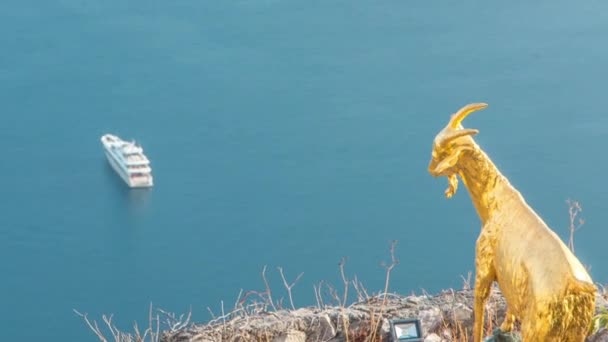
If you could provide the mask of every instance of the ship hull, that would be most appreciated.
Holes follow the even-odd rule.
[[[114,157],[112,153],[106,150],[105,153],[107,159],[110,165],[113,169],[128,186],[132,188],[148,188],[153,186],[153,179],[150,174],[147,181],[134,181],[127,176],[126,172],[117,162]]]

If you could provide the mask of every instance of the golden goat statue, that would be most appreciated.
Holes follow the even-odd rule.
[[[474,342],[480,342],[483,334],[484,306],[491,290],[492,283],[496,280],[507,302],[507,312],[500,330],[511,331],[516,320],[521,323],[521,334],[524,342],[558,341],[583,341],[588,332],[595,307],[595,288],[591,278],[581,263],[560,239],[528,205],[522,196],[500,172],[472,138],[479,131],[472,129],[464,129],[460,124],[466,116],[475,111],[488,107],[483,103],[474,103],[464,107],[452,116],[450,122],[434,139],[429,171],[434,177],[447,176],[449,185],[445,194],[448,199],[456,193],[458,182],[457,175],[463,180],[482,223],[481,231],[476,243],[474,303]]]

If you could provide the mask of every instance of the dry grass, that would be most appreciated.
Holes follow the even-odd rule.
[[[337,306],[341,308],[341,318],[338,323],[338,333],[343,335],[347,342],[379,342],[383,339],[378,333],[383,322],[391,272],[398,264],[395,254],[396,241],[392,241],[390,245],[390,253],[391,261],[389,265],[382,264],[386,271],[385,278],[384,293],[370,296],[366,289],[356,276],[352,280],[348,279],[345,269],[346,257],[339,262],[339,267],[343,288],[342,293],[330,284],[322,281],[318,286],[313,286],[318,309]],[[264,266],[261,273],[261,277],[264,285],[264,291],[240,291],[232,309],[226,314],[223,300],[221,303],[221,312],[217,315],[208,307],[212,319],[205,326],[220,328],[219,340],[260,341],[271,341],[276,335],[266,330],[260,331],[253,335],[239,331],[231,324],[238,319],[244,320],[246,325],[249,320],[262,314],[273,314],[283,309],[282,300],[275,301],[266,273],[268,266]],[[88,328],[98,337],[101,342],[159,342],[163,332],[174,332],[182,330],[190,325],[191,311],[186,315],[177,316],[172,313],[157,309],[150,305],[148,327],[142,331],[135,322],[130,333],[118,329],[112,320],[112,316],[102,315],[101,323],[90,319],[87,314],[74,310],[77,315],[82,318]],[[346,310],[349,303],[349,292],[351,285],[356,293],[358,302],[368,301],[375,298],[382,299],[381,307],[376,311],[371,311],[369,322],[361,322],[353,328]],[[302,277],[302,272],[290,283],[286,278],[283,268],[277,267],[287,293],[290,308],[285,311],[295,310],[292,289]]]
[[[81,313],[75,309],[74,312],[81,317],[92,332],[94,332],[101,342],[142,342],[146,341],[153,342],[159,342],[161,335],[161,329],[169,331],[178,331],[186,327],[190,324],[191,314],[191,309],[187,315],[180,315],[178,318],[174,313],[170,313],[160,309],[154,310],[152,304],[150,304],[149,311],[148,327],[145,330],[141,331],[136,321],[133,327],[133,332],[129,333],[119,330],[112,320],[114,315],[102,315],[102,319],[103,323],[100,327],[97,321],[89,319],[87,313]],[[108,337],[105,336],[109,333]]]

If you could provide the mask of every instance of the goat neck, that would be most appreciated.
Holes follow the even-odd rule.
[[[468,138],[472,143],[468,149],[462,155],[457,166],[456,171],[463,181],[468,191],[483,225],[495,210],[500,207],[500,200],[505,198],[505,191],[510,192],[515,191],[504,176],[500,172],[491,160],[471,138]]]

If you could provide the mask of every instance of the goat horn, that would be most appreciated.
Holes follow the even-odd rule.
[[[460,109],[457,113],[453,114],[448,125],[451,129],[457,129],[462,121],[472,112],[486,108],[488,105],[485,103],[473,103],[465,106]]]
[[[458,129],[460,130],[455,130],[449,131],[449,135],[444,138],[444,141],[448,141],[464,136],[470,135],[472,136],[477,134],[480,132],[476,129]]]

